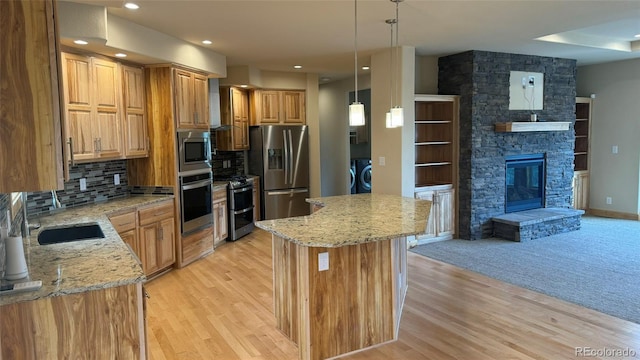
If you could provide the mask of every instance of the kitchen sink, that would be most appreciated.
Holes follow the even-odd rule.
[[[68,242],[91,239],[104,238],[104,235],[100,227],[97,223],[81,223],[79,224],[75,224],[57,227],[51,227],[43,229],[38,235],[38,242],[40,245],[44,245]]]

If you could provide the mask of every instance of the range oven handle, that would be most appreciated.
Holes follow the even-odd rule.
[[[233,188],[232,193],[239,193],[243,192],[252,191],[253,189],[253,187],[251,185],[240,188],[234,189]]]
[[[248,207],[248,208],[236,211],[233,211],[233,214],[236,215],[245,213],[251,211],[253,211],[254,207],[255,206],[250,206],[252,207]]]
[[[210,180],[204,180],[202,181],[201,181],[185,184],[182,185],[182,190],[188,190],[206,186],[210,186],[212,183],[212,181]]]

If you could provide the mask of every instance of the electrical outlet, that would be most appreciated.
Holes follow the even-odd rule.
[[[618,150],[619,150],[617,145],[613,145],[612,148],[612,154],[618,154]]]
[[[329,254],[328,252],[324,252],[322,253],[318,253],[318,271],[325,271],[329,269]]]
[[[386,161],[385,157],[381,157],[383,156],[379,157],[379,165],[381,166],[385,166],[386,162]]]
[[[114,174],[114,185],[120,185],[120,175],[118,174]]]
[[[528,86],[531,87],[535,87],[535,77],[533,76],[529,76],[528,79]]]
[[[86,191],[87,189],[86,178],[81,178],[79,179],[80,189],[82,191]]]
[[[608,196],[606,198],[606,203],[607,205],[611,205],[612,203],[612,198]]]

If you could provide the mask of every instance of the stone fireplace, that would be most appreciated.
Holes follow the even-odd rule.
[[[537,205],[546,208],[570,208],[572,203],[573,151],[574,139],[573,124],[568,131],[517,132],[512,133],[496,132],[493,125],[500,122],[528,121],[531,113],[525,110],[509,110],[510,71],[544,73],[544,90],[543,109],[536,112],[540,121],[574,121],[576,61],[567,59],[478,51],[470,51],[462,53],[439,58],[439,94],[460,95],[460,135],[458,201],[459,237],[465,239],[476,239],[490,237],[495,233],[492,218],[507,213],[507,199],[513,192],[509,184],[527,180],[530,188],[515,196],[526,197],[535,192],[541,192]],[[541,153],[543,157],[542,169],[516,170],[509,176],[507,160]],[[545,176],[541,182],[533,179],[536,171]]]

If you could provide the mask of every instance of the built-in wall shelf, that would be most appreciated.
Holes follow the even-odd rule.
[[[495,132],[529,132],[552,131],[568,131],[570,126],[571,122],[509,122],[505,123],[495,123]]]

